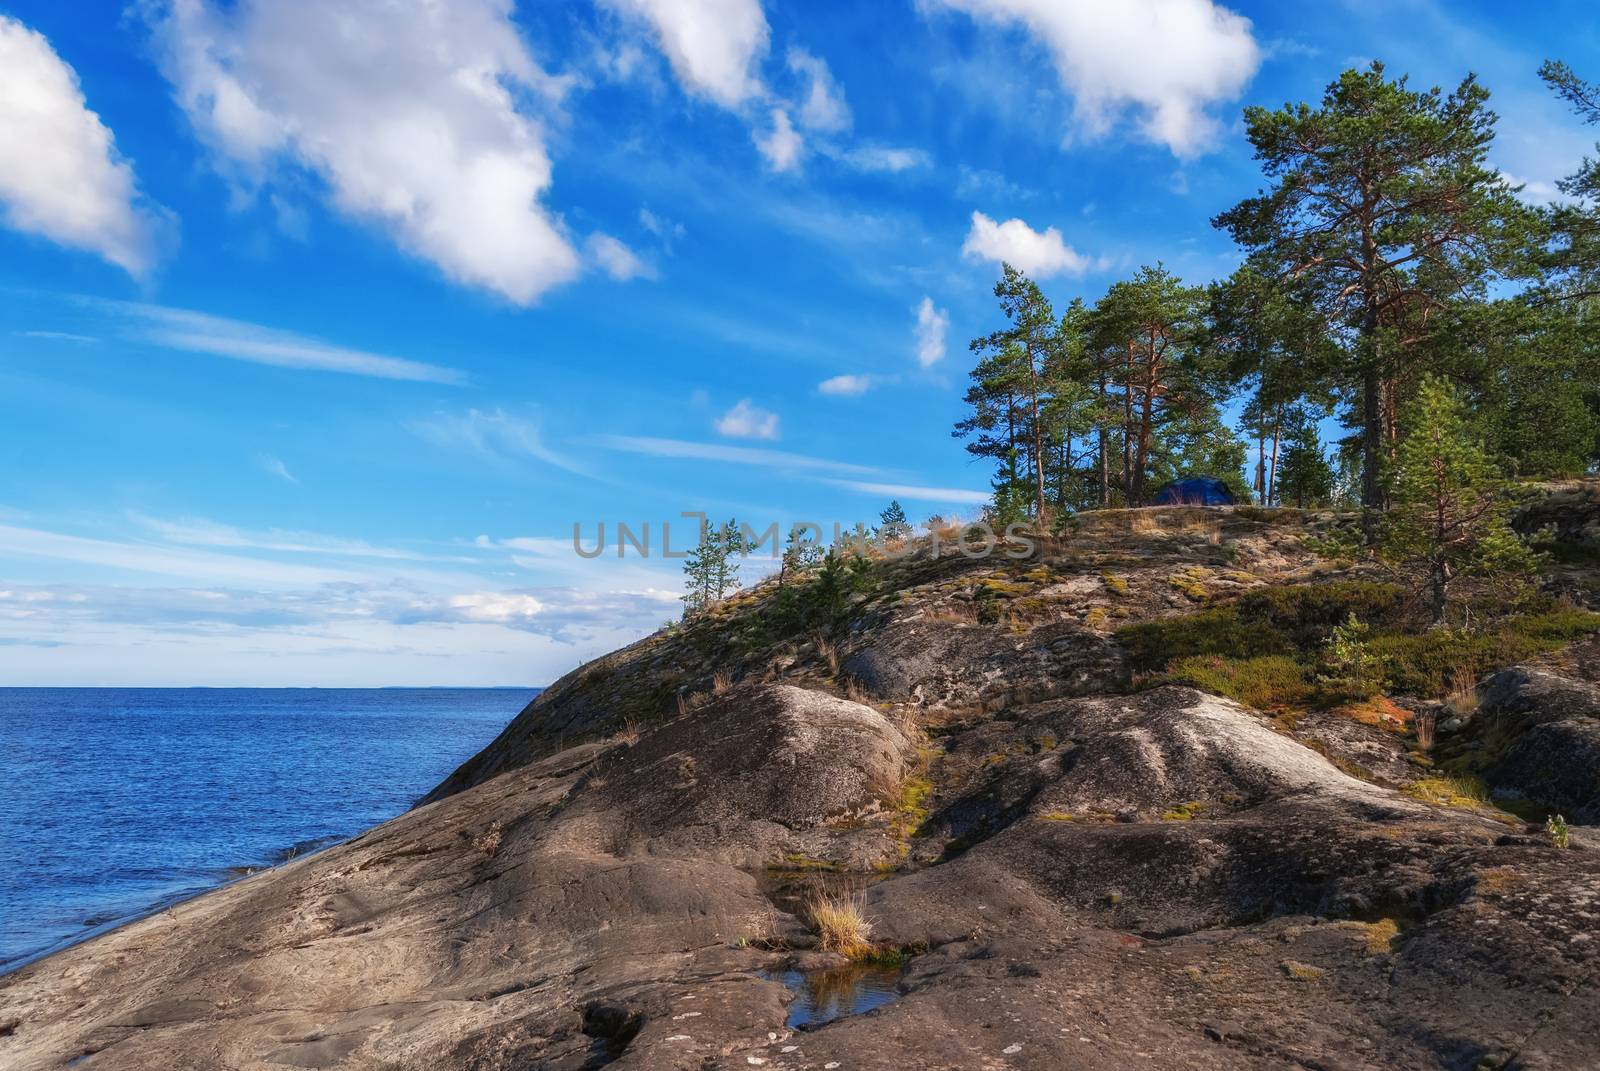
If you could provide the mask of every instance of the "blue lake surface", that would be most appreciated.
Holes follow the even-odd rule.
[[[289,850],[308,851],[347,838],[403,811],[489,741],[537,693],[537,689],[0,689],[0,972],[136,915],[226,882],[245,869],[280,862]]]

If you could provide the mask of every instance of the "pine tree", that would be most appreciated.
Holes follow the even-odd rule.
[[[1285,451],[1278,479],[1279,491],[1285,500],[1292,499],[1297,507],[1302,509],[1326,502],[1333,494],[1335,474],[1326,456],[1319,436],[1316,422],[1311,419],[1302,419],[1292,433]]]
[[[732,519],[719,526],[702,524],[700,541],[689,554],[683,567],[686,582],[684,618],[688,619],[713,607],[738,587],[739,562],[735,559],[750,552],[755,547],[744,535],[737,521]]]
[[[1381,464],[1400,435],[1396,406],[1414,376],[1416,344],[1439,325],[1440,313],[1462,294],[1478,298],[1497,273],[1519,272],[1536,218],[1487,160],[1496,117],[1487,107],[1487,91],[1470,75],[1451,93],[1409,90],[1405,78],[1389,80],[1381,63],[1345,72],[1327,88],[1320,107],[1246,108],[1247,135],[1273,188],[1240,203],[1214,220],[1249,252],[1254,269],[1284,287],[1302,307],[1316,310],[1346,351],[1339,376],[1356,401],[1364,464],[1363,504],[1371,510],[1382,506]]]
[[[1187,286],[1160,265],[1141,268],[1133,278],[1113,284],[1091,314],[1092,349],[1109,380],[1121,390],[1122,490],[1125,504],[1134,505],[1144,502],[1152,450],[1160,428],[1208,405],[1204,384],[1208,370],[1204,365],[1204,290]]]
[[[780,590],[803,573],[815,567],[821,559],[822,555],[821,549],[816,540],[803,538],[804,526],[797,525],[791,530],[781,557],[777,581]]]
[[[1510,507],[1498,469],[1480,443],[1471,435],[1460,396],[1447,382],[1430,375],[1423,380],[1405,416],[1408,433],[1400,443],[1386,480],[1390,505],[1376,550],[1379,558],[1409,580],[1424,599],[1430,620],[1437,626],[1448,622],[1455,583],[1465,577],[1508,579],[1526,575],[1534,565],[1533,556],[1507,524]]]
[[[893,500],[880,514],[881,524],[877,531],[878,538],[886,544],[899,542],[911,535],[911,528],[904,510],[897,500]]]

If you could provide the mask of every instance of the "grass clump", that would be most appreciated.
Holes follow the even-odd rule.
[[[823,950],[835,952],[853,960],[865,960],[876,952],[870,942],[872,926],[865,916],[865,898],[863,893],[831,893],[817,890],[806,903],[806,912],[818,935],[819,945]]]
[[[1553,846],[1558,849],[1565,849],[1569,847],[1570,841],[1570,830],[1568,824],[1562,815],[1557,814],[1549,817],[1546,822],[1546,833]]]
[[[1216,654],[1182,659],[1172,664],[1167,676],[1172,682],[1186,684],[1212,694],[1225,696],[1254,709],[1270,710],[1301,706],[1309,702],[1316,693],[1316,688],[1308,678],[1307,670],[1291,656],[1271,655],[1246,658],[1227,658]]]
[[[1414,798],[1435,804],[1472,809],[1486,807],[1489,798],[1487,787],[1481,779],[1468,775],[1425,778],[1406,786],[1404,792]]]
[[[1284,960],[1281,965],[1284,973],[1290,978],[1297,981],[1318,981],[1328,973],[1322,968],[1292,960]]]
[[[1162,816],[1162,821],[1189,821],[1202,816],[1206,805],[1200,801],[1188,801],[1165,811]]]
[[[1117,596],[1124,596],[1128,594],[1129,588],[1127,580],[1107,571],[1102,573],[1102,580],[1108,592]]]

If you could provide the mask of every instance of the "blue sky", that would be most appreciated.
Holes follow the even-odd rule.
[[[989,289],[1002,256],[1024,264],[1061,303],[1157,259],[1197,284],[1228,273],[1237,258],[1208,218],[1260,185],[1239,121],[1243,105],[1315,98],[1342,68],[1376,58],[1428,85],[1478,72],[1503,119],[1493,162],[1540,200],[1595,142],[1534,77],[1547,56],[1600,78],[1600,23],[1590,6],[1361,2],[1298,5],[1146,0],[1116,5],[1019,0],[777,4],[774,0],[599,0],[595,4],[460,0],[442,5],[372,0],[0,0],[0,684],[539,684],[677,614],[678,562],[578,558],[570,549],[573,522],[651,524],[697,509],[769,522],[870,520],[894,496],[913,517],[974,511],[988,480],[950,437],[967,370],[966,340],[996,325]]]

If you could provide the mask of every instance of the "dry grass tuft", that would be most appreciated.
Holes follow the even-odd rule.
[[[732,680],[730,674],[726,671],[718,671],[713,675],[712,688],[713,694],[722,694],[729,690],[732,684]]]
[[[681,691],[676,694],[676,703],[677,713],[679,717],[684,717],[690,712],[690,704],[685,694]]]
[[[503,830],[502,823],[497,820],[490,825],[486,831],[473,837],[470,843],[474,849],[483,853],[486,857],[491,859],[496,856],[501,845],[503,837]]]
[[[1425,753],[1431,751],[1435,743],[1436,738],[1437,714],[1433,711],[1423,711],[1415,714],[1413,720],[1413,727],[1419,748]]]
[[[1450,686],[1445,699],[1457,715],[1465,716],[1470,714],[1478,708],[1477,677],[1472,665],[1457,666],[1451,673]]]
[[[828,667],[831,675],[837,676],[840,671],[840,660],[837,648],[820,630],[814,637],[814,643],[819,656],[824,660]]]
[[[865,898],[862,892],[830,893],[820,890],[812,894],[806,905],[806,912],[819,937],[819,944],[822,949],[835,952],[852,959],[869,958],[874,951],[869,939],[873,928],[865,916]]]

